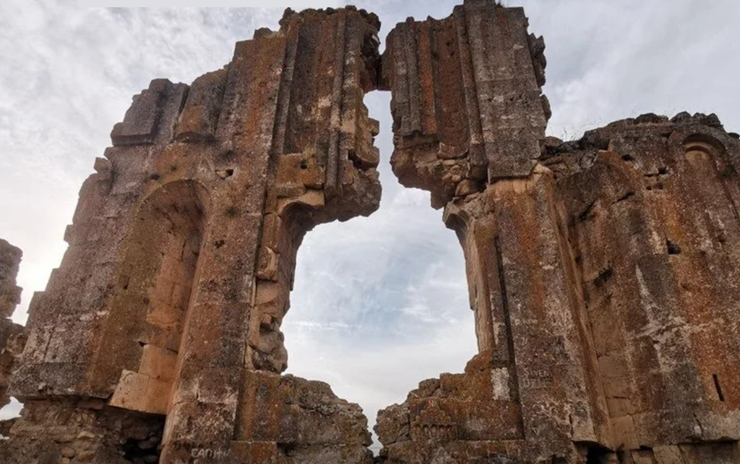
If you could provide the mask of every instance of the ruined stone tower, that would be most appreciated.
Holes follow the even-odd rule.
[[[372,146],[378,123],[369,119],[362,101],[364,93],[377,87],[379,20],[373,15],[350,9],[332,11],[286,12],[279,32],[259,29],[252,40],[238,43],[231,64],[199,78],[190,86],[157,79],[135,99],[124,120],[110,133],[114,145],[95,164],[96,172],[84,184],[73,223],[67,230],[68,251],[45,291],[34,296],[29,312],[28,343],[10,392],[25,401],[26,413],[13,432],[22,457],[38,453],[27,444],[36,441],[66,442],[68,435],[75,437],[65,446],[74,461],[124,462],[155,459],[162,444],[161,462],[265,462],[289,455],[293,461],[372,462],[368,425],[358,406],[335,398],[327,385],[279,375],[287,365],[280,324],[288,308],[297,250],[305,233],[319,223],[371,214],[379,205],[378,151]],[[44,452],[57,459],[54,445]]]
[[[539,90],[545,81],[544,41],[527,33],[527,20],[522,9],[501,7],[483,0],[466,2],[445,20],[410,21],[397,26],[390,34],[382,68],[395,98],[392,108],[396,141],[392,165],[402,184],[431,191],[433,207],[444,208],[444,222],[457,233],[465,254],[471,305],[474,311],[479,352],[463,373],[422,382],[405,403],[380,411],[377,428],[387,463],[436,462],[546,462],[699,463],[740,462],[736,441],[740,436],[740,398],[730,393],[740,388],[740,333],[731,314],[740,309],[740,295],[734,280],[740,265],[733,241],[740,240],[738,219],[740,152],[737,136],[727,135],[715,117],[680,115],[673,119],[647,115],[588,132],[581,141],[565,143],[544,137],[550,106]]]
[[[740,462],[740,332],[734,314],[740,310],[740,214],[740,142],[712,116],[680,114],[672,119],[652,115],[616,122],[568,143],[544,136],[551,109],[541,90],[545,80],[544,40],[530,34],[523,9],[502,7],[492,0],[467,0],[444,20],[406,21],[390,31],[384,56],[379,57],[378,17],[356,9],[286,12],[279,31],[259,30],[253,40],[237,43],[232,63],[187,85],[157,79],[141,93],[111,135],[113,143],[84,185],[67,240],[70,247],[44,292],[34,294],[25,335],[29,341],[15,366],[9,393],[24,402],[24,412],[0,447],[0,461],[11,463],[312,463],[335,464],[560,463],[688,464]],[[358,406],[335,397],[327,384],[281,375],[287,360],[280,325],[288,308],[297,250],[305,233],[319,223],[371,214],[379,205],[377,127],[362,102],[365,92],[391,90],[395,140],[392,168],[403,185],[426,189],[463,246],[479,351],[462,373],[421,382],[404,403],[380,411],[376,430],[384,448],[373,458],[367,421]],[[20,253],[12,250],[8,273],[14,276]],[[13,282],[10,303],[18,303]]]

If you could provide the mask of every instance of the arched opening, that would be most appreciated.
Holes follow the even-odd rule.
[[[288,356],[284,344],[284,336],[281,330],[283,319],[290,307],[290,296],[293,286],[297,252],[307,231],[315,227],[311,217],[311,208],[303,203],[297,202],[288,205],[278,214],[269,214],[265,220],[267,230],[276,228],[274,247],[280,251],[278,252],[267,246],[262,249],[258,266],[258,277],[265,278],[258,281],[256,293],[257,304],[250,328],[249,346],[251,369],[282,373],[287,367]]]
[[[144,200],[140,207],[127,242],[119,280],[104,338],[96,368],[107,371],[105,377],[116,386],[110,401],[112,406],[149,413],[164,414],[168,411],[173,382],[177,377],[178,355],[186,326],[188,310],[197,278],[199,258],[207,221],[208,199],[204,188],[192,181],[180,181],[162,187]]]
[[[463,252],[452,231],[444,226],[441,212],[430,208],[430,193],[403,187],[392,173],[389,158],[393,150],[392,124],[388,112],[390,94],[374,92],[364,97],[372,118],[380,119],[380,133],[376,140],[381,157],[378,169],[383,190],[380,208],[368,217],[357,217],[345,223],[325,224],[308,233],[298,251],[294,289],[291,295],[291,311],[282,325],[288,354],[288,373],[329,383],[338,396],[360,404],[372,429],[377,411],[395,403],[401,403],[422,380],[438,376],[442,372],[461,372],[470,358],[477,353],[472,311],[469,307]],[[371,448],[376,451],[381,447],[376,437]]]
[[[696,180],[696,187],[692,188],[694,195],[703,202],[709,211],[710,205],[720,202],[726,202],[732,210],[735,220],[740,222],[740,213],[736,204],[738,195],[737,189],[732,181],[727,181],[736,179],[738,174],[734,164],[725,157],[726,149],[720,141],[711,136],[701,133],[690,135],[684,139],[682,143],[687,164],[689,168],[687,172],[689,178]],[[716,179],[718,182],[711,182],[701,181],[701,179]],[[724,229],[723,225],[718,225],[719,229]],[[721,232],[719,237],[723,237],[725,232]],[[708,223],[716,222],[709,218]]]

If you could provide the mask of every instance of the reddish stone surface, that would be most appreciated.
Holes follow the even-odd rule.
[[[481,190],[486,183],[502,178],[529,176],[540,153],[540,141],[544,139],[550,105],[539,89],[544,83],[544,40],[527,33],[528,21],[522,8],[505,8],[490,0],[466,0],[463,5],[455,7],[452,16],[442,20],[429,19],[421,22],[410,19],[396,26],[389,34],[383,61],[384,84],[393,92],[392,111],[394,121],[395,149],[392,161],[394,171],[406,186],[422,188],[431,192],[434,208],[440,208],[453,198],[456,190]]]
[[[740,412],[734,393],[740,385],[737,371],[740,338],[733,316],[740,300],[735,283],[740,265],[734,244],[740,237],[738,226],[740,142],[725,132],[715,116],[681,114],[672,119],[648,114],[586,133],[582,140],[565,143],[544,136],[550,107],[538,89],[544,82],[544,41],[528,34],[523,10],[506,8],[484,0],[468,0],[447,19],[400,23],[391,33],[383,67],[385,83],[392,89],[396,145],[391,164],[402,185],[430,190],[434,208],[444,207],[444,222],[457,233],[465,254],[471,305],[475,315],[479,352],[463,373],[422,382],[404,403],[380,411],[376,430],[383,445],[380,463],[559,462],[670,463],[739,462]]]
[[[32,299],[27,330],[29,340],[10,392],[28,403],[25,417],[14,426],[4,462],[22,462],[35,453],[16,454],[17,449],[48,449],[52,456],[64,444],[53,431],[81,422],[98,424],[93,446],[72,446],[93,462],[109,462],[110,456],[127,454],[115,438],[122,424],[144,414],[158,419],[146,427],[159,438],[162,452],[136,458],[170,462],[327,462],[366,463],[372,461],[367,420],[358,406],[336,398],[327,385],[278,375],[288,366],[280,325],[289,305],[297,250],[305,233],[318,224],[372,213],[379,206],[378,153],[372,142],[378,130],[362,101],[364,93],[376,87],[379,62],[378,18],[361,10],[345,9],[285,13],[279,32],[260,29],[252,40],[237,43],[232,62],[223,69],[200,77],[190,86],[157,79],[133,100],[133,104],[111,134],[113,146],[94,164],[97,172],[84,183],[75,217],[65,236],[70,246],[45,290]],[[101,410],[88,411],[74,403],[77,398],[96,401]],[[71,462],[86,462],[77,453]]]

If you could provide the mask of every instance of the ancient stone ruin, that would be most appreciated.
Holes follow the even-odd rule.
[[[541,90],[545,80],[544,40],[531,34],[522,8],[504,8],[491,0],[467,0],[444,20],[406,21],[390,31],[384,56],[379,56],[378,17],[357,9],[287,11],[277,32],[261,29],[252,40],[237,43],[232,63],[187,85],[157,79],[143,91],[111,134],[112,144],[83,186],[73,223],[67,230],[68,251],[43,292],[34,294],[24,335],[6,320],[19,300],[14,280],[21,252],[0,241],[0,342],[14,339],[0,355],[0,397],[12,369],[9,394],[24,402],[24,411],[0,444],[0,462],[24,463],[447,464],[451,463],[664,464],[740,463],[740,326],[735,315],[740,309],[740,142],[713,115],[641,116],[587,132],[580,141],[565,142],[544,136],[551,109]],[[289,305],[297,250],[306,232],[321,223],[371,214],[379,206],[378,151],[372,144],[379,129],[362,102],[366,91],[391,90],[395,140],[392,168],[403,185],[426,189],[463,246],[479,351],[462,373],[423,381],[404,403],[381,410],[375,429],[384,448],[373,458],[367,420],[358,406],[336,397],[327,384],[281,375],[288,363],[280,327]]]
[[[25,342],[23,326],[15,323],[10,319],[16,307],[20,302],[21,293],[22,289],[16,285],[16,279],[22,254],[21,250],[4,240],[0,239],[0,409],[11,402],[7,392],[16,357],[21,354]],[[7,435],[8,430],[0,425],[0,434]]]

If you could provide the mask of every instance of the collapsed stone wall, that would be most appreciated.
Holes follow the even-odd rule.
[[[685,462],[733,462],[720,451],[735,449],[734,459],[738,459],[736,443],[740,438],[740,397],[738,393],[740,341],[734,315],[740,307],[740,295],[735,283],[740,261],[736,249],[740,234],[740,185],[737,173],[740,166],[740,140],[724,131],[716,116],[680,114],[672,119],[650,115],[614,123],[587,133],[579,143],[549,145],[542,162],[553,171],[559,212],[562,216],[588,316],[604,397],[608,406],[612,448],[621,447],[643,457],[652,449],[656,462],[669,462],[679,443],[687,457],[699,453],[688,443],[716,443],[703,446],[706,457],[716,448],[717,457],[685,458]]]
[[[16,280],[22,255],[21,250],[4,240],[0,239],[0,409],[4,407],[10,403],[10,397],[7,392],[12,374],[25,344],[25,333],[22,325],[14,323],[11,318],[17,306],[20,302],[22,289],[16,284]],[[16,422],[15,418],[0,421],[0,436],[8,437],[11,426]]]
[[[164,422],[164,417],[131,412],[126,410],[106,407],[105,401],[91,398],[58,397],[39,400],[29,400],[24,403],[22,418],[13,425],[10,440],[5,441],[0,448],[0,456],[8,463],[70,464],[94,462],[116,464],[141,464],[158,462]]]
[[[447,225],[457,231],[464,249],[481,351],[462,374],[422,382],[405,403],[380,411],[376,430],[383,445],[384,462],[476,462],[484,456],[498,462],[548,462],[723,463],[739,462],[740,417],[737,391],[738,342],[733,315],[739,302],[734,281],[739,263],[733,242],[740,239],[740,224],[738,220],[740,144],[735,135],[727,134],[714,116],[680,114],[671,120],[653,115],[617,122],[587,133],[581,140],[566,143],[548,137],[538,164],[527,178],[496,181],[482,192],[452,198],[444,210]],[[437,409],[446,413],[442,422],[452,432],[442,437],[430,435],[441,423],[424,419]],[[500,361],[513,348],[514,363]],[[573,370],[586,373],[582,379],[573,376]],[[515,403],[503,410],[502,399]],[[482,411],[497,407],[495,415]]]

